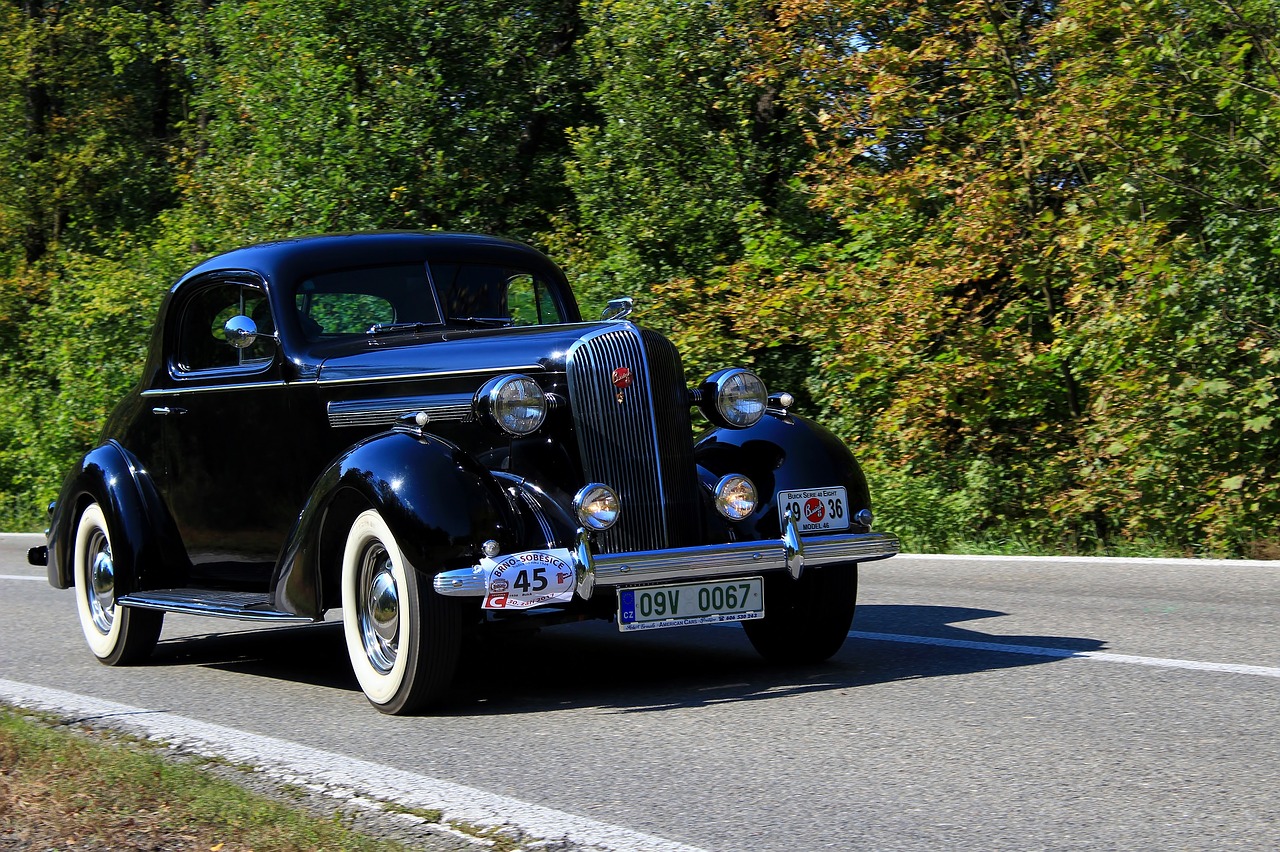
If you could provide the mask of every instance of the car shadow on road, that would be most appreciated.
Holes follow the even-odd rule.
[[[697,627],[623,635],[613,625],[600,622],[561,626],[535,633],[489,636],[468,654],[450,697],[433,715],[473,715],[523,713],[590,707],[620,712],[649,712],[731,702],[771,700],[795,695],[912,679],[952,676],[1054,663],[1075,652],[1103,649],[1103,640],[1081,637],[990,634],[956,625],[1006,615],[998,611],[958,607],[890,605],[863,605],[858,608],[853,634],[838,654],[826,663],[800,666],[773,666],[758,657],[737,625]],[[339,623],[172,638],[159,644],[153,663],[160,665],[195,665],[342,690],[359,691],[346,655]],[[883,637],[921,637],[953,642],[1014,646],[1021,651],[928,644]],[[1027,647],[1058,650],[1059,655],[1025,653]]]
[[[574,636],[547,631],[515,647],[496,645],[491,656],[492,669],[467,672],[457,683],[457,702],[445,711],[468,714],[538,711],[555,706],[593,706],[623,712],[652,712],[669,708],[764,700],[918,678],[941,677],[1046,664],[1064,657],[869,639],[857,635],[871,633],[975,643],[1060,649],[1063,655],[1104,647],[1104,641],[1084,637],[995,635],[955,626],[966,621],[1002,617],[1002,612],[961,607],[860,605],[851,637],[832,659],[822,664],[798,666],[771,665],[759,658],[737,625],[651,632],[638,636],[621,634],[611,625],[594,626]],[[503,664],[526,660],[525,666]]]

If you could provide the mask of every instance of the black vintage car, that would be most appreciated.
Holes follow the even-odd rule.
[[[101,443],[70,473],[52,510],[48,544],[30,552],[56,588],[73,587],[83,632],[93,653],[106,665],[136,663],[153,651],[166,612],[285,623],[322,621],[327,610],[340,607],[351,664],[368,699],[383,713],[410,713],[441,697],[448,687],[465,643],[502,624],[610,619],[623,631],[740,620],[754,646],[769,659],[815,662],[836,653],[848,633],[855,605],[858,563],[896,554],[897,538],[873,531],[866,481],[848,449],[826,429],[793,413],[790,394],[768,394],[760,378],[743,368],[724,369],[690,385],[671,342],[626,320],[630,300],[613,302],[601,322],[584,322],[562,272],[542,254],[518,243],[477,235],[384,231],[283,240],[228,252],[190,270],[163,302],[140,383],[110,415]]]

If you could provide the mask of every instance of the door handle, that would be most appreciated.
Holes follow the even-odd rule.
[[[187,413],[187,409],[179,407],[162,406],[152,407],[152,413],[164,416],[171,415],[179,415]]]

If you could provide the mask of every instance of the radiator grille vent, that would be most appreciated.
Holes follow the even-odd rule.
[[[617,525],[596,538],[601,552],[612,553],[693,545],[699,541],[700,505],[685,381],[679,355],[674,346],[662,336],[626,323],[587,335],[570,349],[567,368],[570,399],[583,465],[588,481],[602,482],[618,490],[623,512]],[[633,379],[630,386],[619,392],[611,378],[618,368],[630,369]]]

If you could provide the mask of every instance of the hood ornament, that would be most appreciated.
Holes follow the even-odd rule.
[[[611,380],[613,384],[617,389],[616,397],[617,402],[621,404],[624,400],[624,392],[632,383],[634,376],[632,371],[626,367],[619,367],[614,370],[612,374]]]
[[[619,297],[608,301],[607,305],[601,316],[601,321],[621,321],[631,314],[634,309],[634,299],[630,297]]]

